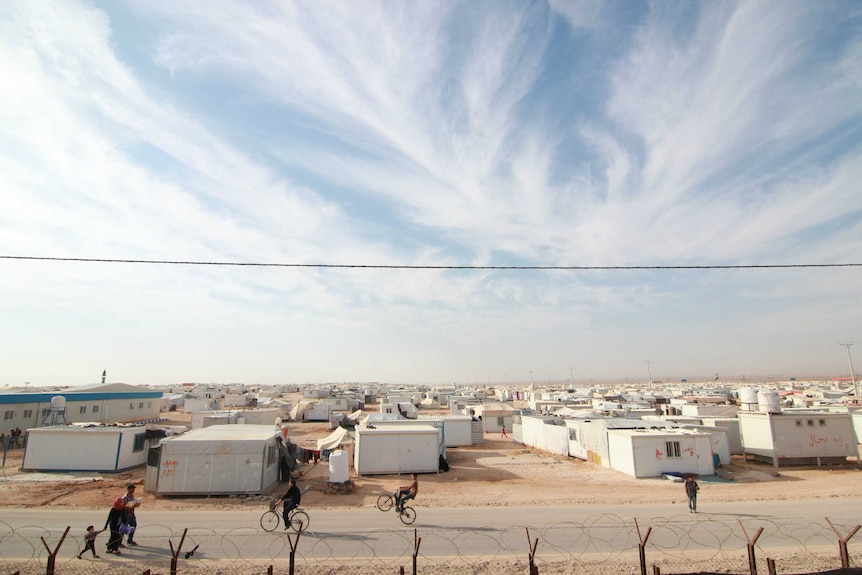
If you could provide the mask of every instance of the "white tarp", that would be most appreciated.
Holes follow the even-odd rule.
[[[317,450],[331,450],[337,448],[338,446],[353,443],[353,440],[348,431],[344,427],[339,427],[328,436],[317,440]]]

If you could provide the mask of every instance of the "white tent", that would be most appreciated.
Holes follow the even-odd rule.
[[[342,427],[339,427],[326,437],[317,440],[317,450],[331,450],[343,445],[351,444],[354,440],[346,429]]]

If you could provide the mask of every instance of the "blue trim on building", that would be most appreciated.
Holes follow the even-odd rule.
[[[50,403],[52,398],[56,396],[62,396],[66,398],[67,402],[82,401],[93,401],[123,399],[161,399],[164,392],[156,391],[126,392],[64,392],[44,393],[0,394],[0,405],[9,404],[38,403]]]
[[[117,450],[115,460],[115,470],[118,466],[121,452],[122,441],[124,433],[119,433],[118,435],[118,439]]]

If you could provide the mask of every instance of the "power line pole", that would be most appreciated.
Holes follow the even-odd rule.
[[[647,382],[651,385],[653,381],[652,380],[650,365],[652,361],[650,360],[644,360],[644,361],[647,365],[649,382]]]
[[[846,348],[850,367],[851,375],[853,382],[855,399],[858,403],[859,399],[859,390],[856,378],[851,354],[849,349],[853,346],[853,342],[843,342],[838,345],[843,346]]]

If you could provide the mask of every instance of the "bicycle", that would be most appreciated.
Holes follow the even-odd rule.
[[[307,513],[298,506],[290,511],[288,515],[289,527],[298,533],[305,531],[310,523],[310,519]],[[277,529],[282,519],[281,515],[274,504],[270,504],[270,508],[261,515],[260,522],[261,527],[267,532],[271,532]]]
[[[394,494],[383,494],[378,497],[377,502],[377,508],[384,512],[387,512],[394,507],[396,499]],[[416,513],[413,508],[402,504],[402,512],[399,516],[399,518],[403,524],[408,525],[412,524],[416,519]]]

